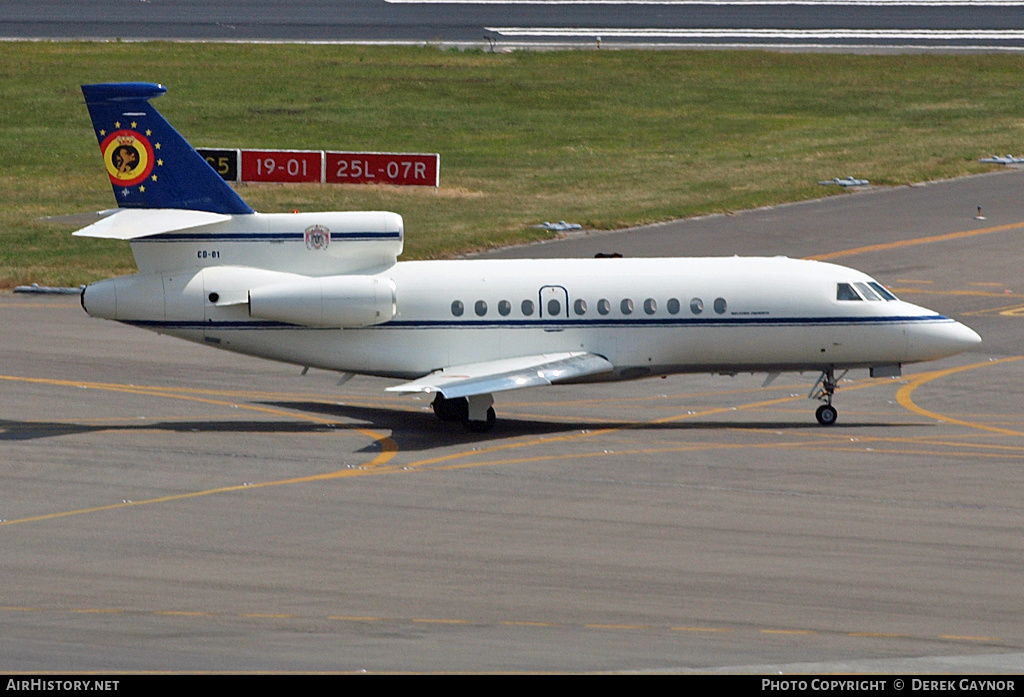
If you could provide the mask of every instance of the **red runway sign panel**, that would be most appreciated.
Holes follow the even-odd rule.
[[[326,152],[326,156],[325,183],[378,184],[439,186],[439,154],[351,152]]]
[[[324,181],[323,159],[323,151],[277,150],[241,150],[241,181],[256,182],[303,183],[319,183]]]

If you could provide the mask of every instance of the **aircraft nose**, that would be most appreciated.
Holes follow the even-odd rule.
[[[956,335],[951,339],[959,345],[958,352],[967,350],[981,343],[983,339],[976,332],[968,327],[957,322],[955,324],[952,333]]]
[[[966,351],[980,344],[982,339],[977,333],[968,327],[958,322],[951,321],[920,326],[908,336],[909,341],[908,350],[910,360],[930,360],[953,355]]]

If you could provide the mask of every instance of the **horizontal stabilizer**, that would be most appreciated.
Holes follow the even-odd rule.
[[[564,352],[511,358],[444,368],[416,380],[388,388],[392,392],[440,392],[448,399],[522,388],[547,385],[571,379],[613,371],[613,365],[604,357],[584,352]]]
[[[120,209],[116,212],[72,234],[76,236],[110,239],[127,240],[150,236],[172,231],[192,228],[228,220],[233,216],[224,214],[201,211],[177,209]]]

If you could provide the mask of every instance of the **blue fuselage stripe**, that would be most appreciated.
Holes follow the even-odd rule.
[[[134,239],[133,242],[255,242],[280,241],[304,241],[304,232],[274,233],[176,233],[165,233]],[[401,239],[401,233],[359,232],[349,233],[331,233],[332,240],[364,240]]]
[[[921,316],[863,317],[755,318],[712,318],[704,319],[682,318],[563,319],[463,320],[394,320],[363,329],[523,329],[538,328],[545,329],[647,327],[669,328],[726,327],[811,327],[834,326],[888,326],[912,323],[948,323],[954,321],[947,317],[937,314]],[[332,329],[298,325],[281,322],[256,320],[244,321],[176,321],[154,320],[125,320],[124,323],[144,328],[244,330],[253,329]]]

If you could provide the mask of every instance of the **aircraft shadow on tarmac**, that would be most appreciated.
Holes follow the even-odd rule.
[[[391,431],[391,437],[402,451],[415,451],[462,444],[495,441],[518,436],[538,436],[610,429],[670,432],[675,431],[713,431],[810,430],[826,434],[834,431],[825,428],[812,421],[784,422],[778,421],[716,422],[696,420],[665,422],[623,421],[588,421],[584,420],[544,421],[507,415],[499,418],[491,432],[473,433],[466,430],[458,423],[444,423],[428,411],[399,411],[389,408],[318,402],[264,402],[263,405],[361,422],[360,427]],[[923,427],[932,424],[862,422],[842,423],[841,429]],[[354,426],[338,424],[341,429]],[[376,449],[376,444],[364,450]]]
[[[177,433],[270,434],[274,435],[323,433],[364,428],[386,430],[402,451],[416,451],[463,444],[496,441],[512,437],[563,434],[586,430],[703,431],[813,430],[828,433],[813,422],[750,421],[746,422],[715,422],[696,420],[667,422],[566,420],[562,421],[547,421],[511,416],[501,417],[489,433],[471,433],[460,424],[440,422],[430,411],[398,411],[394,409],[318,402],[263,402],[264,405],[339,419],[337,423],[318,423],[272,420],[225,420],[139,421],[135,423],[105,424],[86,424],[73,422],[0,420],[0,442],[28,441],[52,437],[109,432],[124,433],[154,431]],[[844,422],[840,429],[923,427],[932,424]],[[374,444],[363,449],[369,451],[379,447]]]

